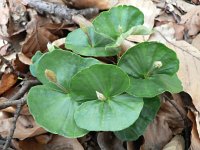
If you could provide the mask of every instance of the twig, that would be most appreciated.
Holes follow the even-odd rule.
[[[63,19],[67,19],[68,21],[72,21],[72,16],[75,15],[79,14],[84,16],[86,17],[90,17],[95,15],[98,14],[99,10],[96,8],[91,8],[79,10],[71,9],[64,5],[58,4],[47,2],[40,0],[21,0],[30,7],[35,8],[37,11],[42,12],[40,11],[44,12],[49,13],[49,14],[57,16]]]
[[[24,104],[18,104],[17,107],[15,114],[14,113],[13,123],[8,136],[6,140],[6,142],[3,148],[3,150],[7,150],[9,148],[12,138],[13,137],[16,126],[16,123],[18,118],[23,105]]]
[[[23,97],[22,99],[11,101],[10,100],[0,104],[0,110],[3,109],[4,109],[11,106],[20,104],[24,104],[26,101],[25,97],[24,99]]]
[[[166,98],[167,101],[174,107],[181,117],[184,123],[185,129],[185,149],[187,150],[189,147],[189,139],[188,141],[189,137],[188,139],[189,135],[188,133],[189,133],[188,129],[189,125],[188,121],[184,114],[181,112],[177,106],[167,95],[163,94],[164,98]]]
[[[13,101],[20,98],[33,86],[40,84],[41,83],[37,80],[28,80],[23,83],[25,84],[23,84],[21,89],[12,97],[11,97],[9,101]]]

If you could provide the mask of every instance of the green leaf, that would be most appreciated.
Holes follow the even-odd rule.
[[[69,90],[69,83],[73,75],[74,75],[79,71],[92,65],[100,63],[98,60],[91,58],[83,58],[79,56],[68,51],[60,50],[54,50],[54,51],[46,53],[45,53],[43,57],[39,60],[37,70],[37,77],[42,83],[55,88],[55,87],[59,85],[66,89],[67,90]],[[57,85],[56,85],[50,81],[48,79],[45,75],[45,70],[48,70],[46,69],[50,70],[55,73],[57,80]]]
[[[32,63],[34,63],[30,65],[30,71],[32,75],[36,77],[37,76],[36,73],[37,68],[40,57],[41,59],[42,55],[44,54],[39,51],[38,50],[32,58]]]
[[[144,16],[142,12],[137,8],[132,6],[128,6],[122,5],[123,6],[119,6],[111,8],[109,11],[102,12],[99,16],[97,16],[93,22],[94,27],[97,32],[109,37],[109,38],[113,38],[111,39],[115,40],[122,35],[121,34],[128,32],[133,26],[142,25],[144,22]],[[103,22],[103,26],[102,24]]]
[[[130,84],[131,86],[127,89],[127,93],[134,95],[138,97],[153,97],[162,93],[166,91],[173,93],[177,93],[181,91],[182,91],[181,81],[178,79],[177,75],[170,76],[168,75],[162,74],[158,74],[152,76],[147,79],[137,79],[133,77],[130,77]]]
[[[121,130],[128,127],[135,122],[136,119],[138,118],[143,106],[143,100],[140,98],[136,98],[132,96],[126,94],[122,95],[114,96],[109,99],[104,101],[98,100],[94,100],[83,103],[77,110],[74,117],[75,117],[76,124],[82,128],[93,131],[116,131]]]
[[[107,45],[114,42],[114,41],[99,34],[95,32],[93,27],[90,27],[86,29],[88,30],[84,30],[80,28],[73,31],[74,32],[69,33],[67,37],[66,38],[65,47],[72,50],[74,52],[81,55],[86,56],[97,56],[95,57],[102,56],[113,56],[117,54],[121,48],[115,47],[108,49],[105,48],[106,46]]]
[[[75,95],[77,96],[76,100],[81,102],[85,101],[81,105],[77,110],[75,114],[75,120],[78,126],[82,128],[91,130],[92,131],[114,131],[121,130],[131,125],[138,117],[141,110],[143,106],[143,102],[141,98],[136,98],[127,94],[119,95],[125,92],[129,85],[129,77],[118,67],[113,65],[103,64],[96,64],[79,72],[72,78],[70,87]]]
[[[137,25],[139,26],[134,26],[126,32],[121,34],[116,40],[116,41],[110,44],[106,45],[106,49],[111,49],[115,47],[119,47],[126,38],[130,35],[147,35],[153,33],[153,31],[142,25]]]
[[[80,137],[88,133],[88,131],[80,128],[77,126],[74,120],[74,113],[78,107],[78,103],[72,100],[69,94],[61,93],[63,92],[52,89],[43,85],[32,87],[28,95],[28,100],[27,102],[31,113],[34,117],[37,123],[48,131],[49,131],[56,134],[62,135],[66,137],[73,138]]]
[[[130,75],[131,83],[129,89],[126,91],[130,94],[139,97],[153,97],[164,92],[164,91],[168,91],[174,93],[180,92],[182,89],[181,83],[178,78],[177,79],[176,73],[178,70],[179,66],[179,62],[178,60],[175,52],[168,48],[164,45],[160,43],[154,42],[143,42],[129,49],[121,58],[118,63],[118,66],[123,70],[128,73],[129,77]]]
[[[97,64],[81,71],[74,76],[71,81],[71,85],[70,88],[71,88],[73,92],[72,94],[74,94],[78,96],[80,100],[90,99],[92,100],[97,99],[97,95],[96,92],[102,93],[106,98],[108,98],[115,95],[123,93],[129,86],[129,78],[127,74],[125,73],[117,66],[106,64]]]
[[[119,138],[124,141],[133,141],[138,139],[143,134],[147,127],[149,123],[151,123],[155,117],[160,107],[160,102],[159,98],[155,97],[153,98],[148,98],[150,99],[145,98],[144,101],[144,105],[139,117],[136,121],[135,123],[134,123],[129,127],[123,130],[115,132],[115,135]]]
[[[67,137],[72,138],[80,137],[86,134],[88,131],[82,129],[77,126],[74,120],[74,114],[79,104],[70,97],[71,90],[69,86],[72,77],[78,72],[94,64],[101,63],[95,59],[91,58],[83,58],[77,55],[70,52],[56,49],[50,52],[46,53],[41,57],[37,63],[37,67],[35,67],[35,70],[37,77],[44,85],[31,88],[28,94],[28,105],[31,113],[39,124],[50,132],[62,135]]]

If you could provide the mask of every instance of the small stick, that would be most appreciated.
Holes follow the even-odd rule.
[[[65,19],[72,22],[72,16],[75,15],[79,14],[82,15],[86,17],[90,17],[95,15],[98,14],[99,11],[98,8],[89,8],[80,10],[72,9],[71,9],[64,5],[51,3],[50,2],[46,2],[41,0],[21,0],[30,7],[35,8],[37,11],[42,12],[40,11],[45,12],[49,14],[57,16],[63,19]]]
[[[11,97],[9,101],[13,101],[20,98],[33,86],[40,84],[41,83],[37,80],[28,80],[23,83],[25,84],[23,84],[21,89],[12,97]]]
[[[21,104],[25,104],[26,100],[27,99],[23,98],[22,99],[10,101],[10,100],[0,104],[0,110],[3,109],[4,109],[11,106]]]
[[[17,107],[15,114],[14,113],[13,123],[8,136],[6,140],[6,142],[3,148],[3,150],[7,150],[9,148],[11,141],[13,137],[16,126],[16,123],[19,116],[20,112],[22,108],[22,105],[24,104],[18,104]]]

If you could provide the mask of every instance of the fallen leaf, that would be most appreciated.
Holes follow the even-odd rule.
[[[26,64],[24,64],[28,62],[29,63],[31,63],[27,61],[32,61],[28,59],[30,58],[26,58],[26,56],[23,57],[20,53],[18,54],[17,55],[15,60],[13,60],[13,67],[14,67],[16,71],[18,71],[22,73],[27,73],[29,70],[29,66]],[[25,63],[21,62],[24,61]],[[21,61],[20,59],[21,57]]]
[[[71,6],[78,8],[87,8],[94,7],[105,10],[105,9],[109,9],[110,8],[119,2],[117,1],[119,0],[64,0],[65,3]]]
[[[187,2],[184,0],[176,0],[175,3],[176,3],[176,7],[177,7],[186,12],[188,12],[195,8],[196,6]]]
[[[19,141],[19,146],[21,149],[22,150],[84,150],[82,146],[78,141],[77,139],[71,139],[67,138],[57,135],[53,135],[52,140],[47,144],[43,144],[39,143],[33,138],[26,139],[22,141]]]
[[[199,50],[200,50],[200,32],[192,41],[192,45],[195,47]]]
[[[34,120],[31,116],[26,116],[20,115],[17,122],[16,127],[13,138],[17,138],[22,140],[26,138],[31,137],[42,134],[47,132],[42,128],[37,125]],[[0,135],[5,138],[6,137],[7,137],[11,127],[13,123],[13,118],[10,118],[6,119],[0,120],[0,127],[1,125],[0,131]]]
[[[9,11],[8,4],[7,6],[6,0],[2,0],[0,3],[0,15],[1,13],[0,25],[6,25],[8,22],[10,16]]]
[[[52,134],[48,135],[49,134],[41,134],[43,135],[39,135],[35,137],[34,137],[37,142],[41,144],[45,144],[49,143],[50,140],[52,140]]]
[[[176,52],[179,59],[180,63],[178,74],[179,79],[182,81],[183,89],[183,90],[189,94],[192,98],[193,103],[197,110],[200,112],[200,101],[199,103],[200,95],[200,91],[199,93],[200,87],[200,78],[199,74],[200,70],[200,51],[194,47],[190,44],[184,41],[177,41],[166,44],[170,47]]]
[[[178,95],[173,95],[174,97],[175,98],[169,97],[169,100],[166,100],[166,98],[164,96],[163,99],[164,100],[158,113],[156,117],[152,123],[148,126],[144,134],[144,139],[145,141],[143,145],[142,146],[142,150],[147,150],[151,149],[154,150],[161,149],[172,139],[173,135],[176,135],[181,133],[185,127],[184,121],[182,118],[182,117],[177,110],[178,109],[184,116],[186,116],[186,112],[184,108],[184,106],[180,99],[182,98]],[[170,99],[175,105],[176,105],[177,109],[169,102]]]
[[[184,32],[185,28],[184,26],[179,24],[173,23],[173,27],[175,31],[175,36],[176,40],[183,40],[184,36]]]
[[[191,120],[193,124],[192,126],[191,137],[191,141],[190,150],[196,150],[200,149],[200,139],[199,135],[200,133],[200,129],[199,125],[200,121],[199,112],[196,111],[192,109],[192,112],[191,109],[188,113],[188,116],[190,120]]]
[[[116,138],[112,132],[101,132],[99,133],[98,134],[97,139],[99,147],[103,150],[125,150],[125,148],[123,146],[123,142]]]
[[[187,30],[188,30],[188,34],[191,36],[196,35],[200,30],[200,6],[196,6],[195,8],[190,11],[186,14],[181,17],[181,24],[185,25]]]
[[[25,31],[25,27],[28,22],[28,16],[26,8],[21,2],[20,0],[8,0],[10,13],[10,17],[8,26],[8,30],[9,36],[12,36],[20,33],[24,31]]]
[[[7,24],[10,16],[9,9],[8,5],[7,4],[6,0],[2,0],[0,3],[0,12],[1,16],[0,23],[0,35],[7,37],[9,36],[7,30]]]
[[[29,36],[31,37],[26,38],[25,42],[23,43],[22,50],[23,54],[30,58],[39,50],[43,52],[46,51],[47,47],[47,43],[49,42],[53,42],[54,40],[58,39],[58,37],[54,35],[46,29],[43,27],[39,27]]]
[[[4,112],[5,111],[0,111],[0,120],[6,119],[10,117],[10,113]]]
[[[3,74],[3,75],[0,82],[0,96],[2,94],[11,88],[17,81],[17,76],[13,74],[9,73],[10,74]]]
[[[24,54],[20,52],[19,54],[18,52],[18,57],[21,62],[27,65],[31,65],[32,63],[31,59],[25,56]]]
[[[166,121],[162,118],[160,118],[156,117],[152,123],[148,126],[144,134],[145,143],[141,146],[141,150],[150,150],[148,149],[157,150],[162,149],[170,140],[171,139],[173,134],[169,127],[169,126]]]
[[[174,137],[173,138],[163,149],[164,150],[184,150],[185,149],[185,145],[184,138],[182,136],[178,135],[177,135]]]
[[[154,28],[155,32],[151,35],[149,41],[155,41],[163,43],[166,43],[166,39],[170,41],[175,41],[175,32],[174,28],[173,23],[169,22],[171,23],[164,24],[160,26],[158,26]]]

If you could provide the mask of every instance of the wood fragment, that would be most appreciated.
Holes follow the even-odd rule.
[[[11,141],[16,127],[16,123],[18,118],[20,114],[20,112],[22,108],[23,104],[18,104],[17,107],[15,114],[14,113],[13,123],[8,136],[6,140],[6,142],[3,148],[3,150],[7,150],[10,146]]]
[[[72,16],[77,15],[79,14],[84,16],[88,18],[92,18],[90,17],[97,15],[99,11],[98,8],[89,8],[80,10],[72,9],[71,9],[64,5],[52,3],[47,2],[40,0],[21,0],[30,7],[34,8],[35,9],[39,12],[44,12],[49,14],[54,15],[63,19],[65,19],[72,22]]]

